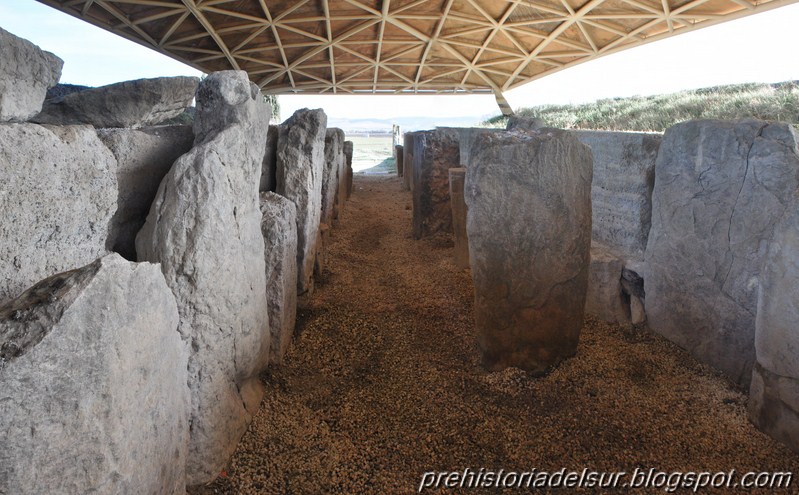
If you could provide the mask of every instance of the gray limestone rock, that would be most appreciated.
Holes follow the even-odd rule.
[[[402,182],[403,186],[403,190],[410,191],[412,186],[413,168],[414,132],[406,132],[403,136],[403,161],[402,165],[403,169],[403,178]]]
[[[651,223],[651,200],[655,174],[655,164],[662,136],[657,134],[595,131],[574,131],[578,139],[592,150],[594,168],[592,188],[593,238],[606,246],[626,260],[643,260]]]
[[[757,361],[754,368],[750,389],[749,413],[752,420],[760,429],[799,452],[799,192],[797,199],[790,203],[784,214],[775,227],[761,273],[757,308],[755,344]]]
[[[144,224],[161,182],[177,159],[192,148],[194,136],[191,126],[160,126],[138,129],[102,129],[97,132],[99,136],[117,159],[118,208],[112,219],[107,248],[130,260],[136,260],[135,237]]]
[[[26,121],[40,112],[48,89],[58,83],[64,61],[49,52],[42,51],[39,47],[0,28],[0,122],[13,121]]]
[[[293,202],[277,194],[269,192],[260,194],[260,207],[262,215],[261,228],[265,245],[266,289],[271,339],[270,350],[270,362],[280,364],[287,350],[293,335],[296,320],[297,292],[296,286],[297,276],[297,240],[296,207]]]
[[[19,494],[72,493],[116,494],[121,493],[152,493],[181,495],[185,493],[185,468],[189,427],[189,393],[186,385],[188,349],[177,331],[178,315],[175,300],[157,265],[129,263],[114,253],[79,269],[55,275],[36,284],[17,298],[0,307],[0,446],[0,493]]]
[[[523,117],[512,115],[508,120],[506,126],[506,130],[525,131],[535,131],[546,127],[546,124],[544,120],[536,117]]]
[[[54,274],[82,266],[105,254],[110,222],[117,207],[117,170],[115,158],[98,138],[93,128],[85,126],[52,127],[33,124],[0,124],[0,209],[4,218],[0,225],[0,302],[14,297],[36,282]]]
[[[278,125],[269,125],[266,146],[266,150],[263,161],[259,189],[260,192],[275,192],[277,183],[276,174],[277,168],[276,159],[278,135]]]
[[[463,167],[449,169],[449,189],[451,205],[454,246],[454,258],[456,267],[463,269],[469,268],[469,255],[468,238],[466,226],[467,214],[468,210],[465,203],[464,194],[466,171]]]
[[[98,128],[135,128],[154,125],[179,115],[189,107],[197,89],[198,78],[181,76],[133,80],[85,90],[54,99],[46,101],[41,112],[31,120],[39,123],[59,125],[80,124],[88,124]]]
[[[582,325],[590,258],[591,226],[591,193],[592,167],[590,150],[567,131],[545,129],[539,132],[521,133],[484,133],[476,141],[471,165],[467,170],[465,197],[468,208],[467,228],[471,265],[475,291],[475,309],[477,340],[485,366],[494,370],[512,366],[535,372],[542,372],[575,353]]]
[[[644,278],[646,285],[646,313],[651,328],[689,351],[700,360],[722,371],[734,382],[744,387],[749,385],[754,356],[755,317],[761,264],[774,227],[799,187],[799,162],[794,131],[789,125],[748,120],[744,121],[689,121],[667,129],[658,155],[652,205],[652,227],[648,240]]]
[[[630,322],[630,305],[626,303],[622,287],[623,260],[612,253],[606,246],[594,241],[591,246],[591,261],[589,272],[585,308],[585,312],[607,322],[617,324]]]
[[[259,404],[262,391],[257,375],[268,362],[269,341],[264,252],[258,189],[271,109],[243,71],[223,71],[210,74],[198,88],[195,147],[177,160],[161,184],[146,221],[136,240],[136,250],[140,259],[160,263],[168,285],[175,294],[180,314],[180,332],[191,344],[189,363],[189,386],[192,394],[191,415],[191,434],[187,467],[187,483],[194,485],[214,480],[229,458]]]
[[[452,217],[449,193],[449,168],[459,168],[459,137],[456,130],[445,128],[440,128],[432,131],[422,131],[414,134],[413,168],[412,173],[413,217],[413,237],[419,239],[440,232],[452,232]]]
[[[354,143],[351,141],[345,141],[344,146],[344,150],[346,162],[346,179],[347,183],[346,188],[346,199],[348,200],[351,196],[352,192],[353,172],[352,166],[354,147]]]
[[[322,208],[322,189],[325,160],[324,154],[327,117],[321,109],[313,110],[303,109],[297,111],[293,116],[279,126],[279,132],[277,156],[277,193],[293,201],[297,209],[298,251],[297,256],[298,278],[297,285],[298,295],[313,291],[313,273]]]
[[[341,129],[335,128],[326,129],[325,140],[325,164],[323,173],[322,192],[322,212],[320,222],[331,225],[336,208],[336,198],[338,189],[339,177],[339,171],[341,168],[341,162],[345,161],[343,149],[343,145],[345,138],[344,133]]]

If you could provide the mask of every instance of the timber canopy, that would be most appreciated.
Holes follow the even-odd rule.
[[[38,0],[53,7],[206,72],[231,69],[245,70],[264,93],[362,94],[495,93],[500,100],[503,92],[567,67],[617,51],[712,24],[792,3],[794,0],[496,0]]]

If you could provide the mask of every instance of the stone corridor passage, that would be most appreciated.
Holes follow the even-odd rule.
[[[718,373],[700,364],[676,346],[643,328],[624,328],[586,319],[577,355],[544,377],[535,378],[516,368],[489,374],[480,367],[472,329],[472,290],[470,274],[454,267],[451,236],[444,234],[414,242],[411,236],[411,198],[396,177],[355,176],[353,195],[332,235],[327,264],[310,308],[298,313],[297,335],[282,366],[273,366],[262,378],[267,388],[266,397],[225,472],[213,484],[192,490],[193,494],[403,494],[415,493],[425,472],[489,469],[511,471],[597,470],[627,472],[628,481],[634,470],[735,472],[788,471],[799,474],[798,456],[754,428],[746,419],[746,396],[729,385]],[[428,490],[424,493],[525,493],[523,489],[457,489]],[[606,493],[607,489],[554,490],[561,493]],[[627,493],[664,493],[662,489],[623,490]],[[701,490],[701,493],[730,493],[730,488]]]

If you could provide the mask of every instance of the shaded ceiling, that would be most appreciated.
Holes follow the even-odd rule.
[[[716,23],[785,5],[797,0],[510,0],[37,0],[55,8],[207,72],[234,68],[245,70],[264,93],[340,93],[500,93],[574,64],[613,52]]]

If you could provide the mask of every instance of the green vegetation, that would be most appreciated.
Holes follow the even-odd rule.
[[[694,119],[732,119],[751,118],[799,124],[799,80],[773,84],[760,84],[754,83],[713,87],[655,96],[604,99],[591,103],[576,105],[546,105],[521,109],[516,112],[518,116],[540,118],[551,126],[561,128],[639,131],[662,131],[679,122]],[[501,115],[484,122],[487,127],[504,127],[507,119]]]

